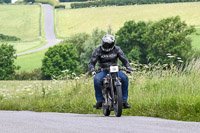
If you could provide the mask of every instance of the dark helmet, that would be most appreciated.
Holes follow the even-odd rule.
[[[101,47],[104,52],[108,52],[112,50],[113,49],[115,44],[115,40],[114,36],[110,35],[105,35],[102,39],[102,43]]]

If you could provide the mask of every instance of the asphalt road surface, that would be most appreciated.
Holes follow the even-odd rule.
[[[54,22],[53,11],[53,7],[51,5],[45,4],[43,5],[45,10],[44,13],[45,11],[44,16],[44,22],[45,22],[44,26],[46,39],[47,43],[46,45],[36,49],[32,50],[17,54],[15,55],[22,55],[36,52],[50,47],[60,42],[62,40],[56,39],[54,29]]]
[[[123,116],[119,118],[112,116],[106,117],[102,115],[86,115],[80,114],[58,113],[45,113],[25,111],[0,111],[0,133],[200,133],[200,122],[185,122],[172,120],[168,120],[156,118],[149,117],[127,116]]]

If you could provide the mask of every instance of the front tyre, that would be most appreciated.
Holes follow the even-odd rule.
[[[121,86],[116,86],[115,97],[114,110],[116,118],[117,117],[121,117],[122,111],[122,91]]]
[[[110,110],[105,106],[103,106],[103,110],[104,116],[109,116],[110,114]]]

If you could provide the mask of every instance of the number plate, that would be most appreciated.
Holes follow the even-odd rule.
[[[114,73],[115,72],[119,72],[119,67],[117,66],[110,66],[110,72]]]

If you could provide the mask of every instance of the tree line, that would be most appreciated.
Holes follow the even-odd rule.
[[[50,79],[71,78],[75,75],[82,74],[88,72],[88,64],[94,49],[101,45],[101,40],[103,36],[107,34],[111,34],[115,36],[116,40],[116,45],[120,46],[126,56],[130,62],[136,62],[142,64],[168,64],[173,63],[174,65],[178,65],[186,63],[187,59],[191,57],[194,52],[192,51],[191,40],[189,36],[197,30],[192,26],[188,26],[185,22],[181,20],[179,16],[175,16],[177,17],[172,17],[163,19],[159,21],[153,22],[146,22],[142,21],[136,22],[132,20],[125,22],[123,26],[114,34],[111,28],[106,31],[104,31],[97,29],[94,30],[91,35],[86,33],[82,33],[76,34],[69,38],[63,41],[59,44],[49,48],[44,57],[42,61],[42,67],[39,69],[37,69],[30,73],[24,72],[17,74],[15,72],[19,67],[14,65],[14,60],[17,58],[14,55],[16,51],[12,46],[4,44],[0,46],[0,80],[7,79]]]
[[[170,3],[185,2],[196,2],[200,1],[200,0],[101,0],[99,1],[95,1],[80,3],[73,3],[71,4],[71,8],[79,8],[94,7],[109,6],[115,6],[113,5],[118,6],[128,5],[143,4],[151,4],[166,3]]]
[[[11,0],[0,0],[0,4],[5,3],[11,3]]]

